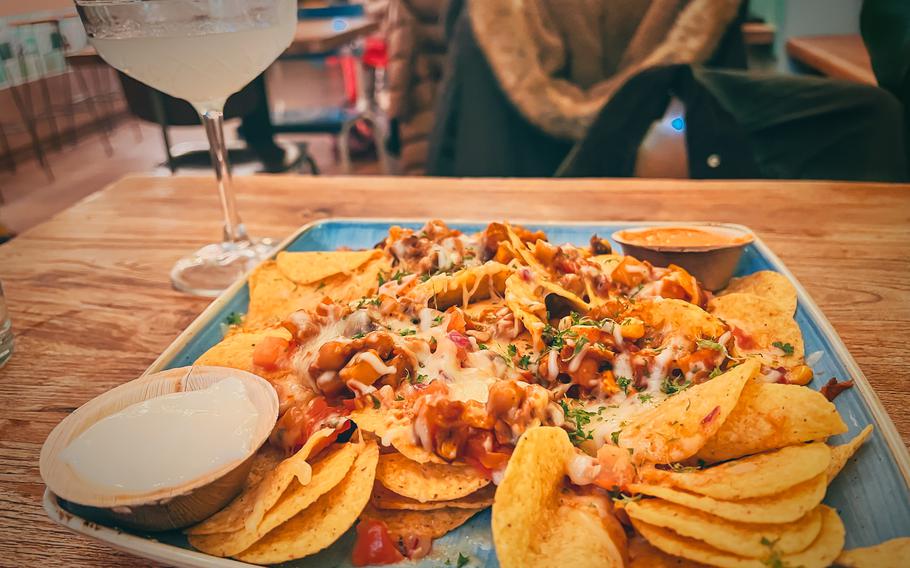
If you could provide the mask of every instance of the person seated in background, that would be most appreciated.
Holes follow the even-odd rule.
[[[652,123],[664,115],[673,97],[685,108],[686,173],[692,177],[810,178],[897,181],[907,178],[900,106],[889,93],[877,88],[812,77],[747,73],[739,27],[747,7],[739,0],[495,0],[473,1],[453,0],[448,7],[445,79],[435,97],[435,109],[425,171],[433,175],[474,176],[548,176],[552,175],[633,176],[640,146]],[[401,59],[415,69],[429,41],[411,41],[411,56]],[[410,106],[430,107],[422,98],[409,97]],[[391,7],[412,5],[419,0],[393,0]],[[439,2],[425,1],[434,5],[432,14],[440,14]],[[391,84],[396,85],[396,68],[391,67]],[[403,83],[415,89],[414,76]]]
[[[444,23],[448,0],[390,0],[386,22],[389,54],[388,71],[389,103],[389,115],[392,120],[391,131],[391,148],[399,157],[399,168],[404,175],[419,175],[425,173],[429,136],[433,128],[437,92],[442,78],[446,60],[447,41]]]
[[[910,3],[905,0],[864,0],[860,20],[862,37],[869,53],[874,72],[879,85],[890,92],[900,101],[903,108],[903,119],[905,142],[905,150],[908,166],[910,166]]]

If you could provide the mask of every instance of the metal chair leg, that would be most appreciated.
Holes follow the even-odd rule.
[[[381,169],[384,174],[389,174],[390,172],[388,157],[385,146],[385,132],[382,125],[375,115],[371,112],[365,112],[361,114],[361,119],[371,124],[371,130],[373,139]]]
[[[88,107],[94,123],[98,125],[99,133],[101,137],[105,152],[108,157],[114,153],[107,133],[102,122],[103,118],[99,113],[98,107],[95,104],[93,94],[89,89],[88,85],[80,69],[75,74],[76,79],[79,84],[79,88],[82,92],[85,98],[85,102]]]
[[[160,127],[165,151],[167,165],[172,175],[176,173],[177,166],[171,152],[171,148],[164,105],[161,95],[157,90],[150,90],[149,95],[156,120]]]
[[[76,109],[73,97],[73,91],[71,83],[73,69],[67,68],[63,76],[64,102],[63,106],[69,123],[70,139],[72,145],[75,146],[78,144],[78,138],[76,118]]]
[[[45,118],[49,125],[53,147],[59,151],[62,150],[62,141],[55,115],[54,108],[50,92],[46,75],[43,73],[38,82],[44,102],[44,106]]]
[[[0,146],[2,146],[3,152],[3,157],[6,162],[8,170],[12,173],[16,173],[16,163],[4,129],[2,123],[0,123]]]
[[[351,162],[350,139],[350,135],[351,131],[356,124],[358,118],[347,120],[342,126],[339,132],[338,139],[339,151],[341,162],[342,172],[346,174],[351,174]]]
[[[19,90],[22,87],[13,85],[10,90],[19,113],[29,135],[30,139],[36,158],[44,171],[48,181],[53,182],[55,178],[40,141],[35,122],[31,110],[30,97],[23,98]]]

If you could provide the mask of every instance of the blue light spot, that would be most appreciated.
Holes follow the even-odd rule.
[[[341,32],[347,29],[348,25],[347,21],[341,18],[334,18],[332,21],[332,27],[333,31]]]
[[[680,132],[684,130],[685,126],[685,120],[681,117],[675,117],[670,123],[671,127],[676,130]]]

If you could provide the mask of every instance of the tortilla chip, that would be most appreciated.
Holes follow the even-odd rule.
[[[506,468],[503,479],[496,492],[492,516],[492,531],[499,563],[504,568],[574,566],[623,566],[621,551],[624,547],[624,534],[608,511],[602,518],[592,495],[588,503],[591,508],[563,500],[562,495],[566,464],[575,451],[564,429],[552,427],[536,427],[528,430],[522,435]]]
[[[697,457],[711,463],[721,461],[810,441],[818,441],[847,431],[847,427],[839,415],[834,405],[818,392],[804,386],[766,383],[752,380],[745,387],[735,408],[723,425],[698,453]]]
[[[262,445],[254,456],[250,472],[244,483],[244,489],[247,489],[255,485],[269,472],[277,467],[287,456],[284,450],[268,443]]]
[[[559,500],[559,506],[551,519],[549,533],[540,543],[540,550],[536,557],[540,563],[523,565],[525,566],[566,567],[602,567],[623,568],[626,563],[626,533],[612,513],[610,505],[605,496],[597,495],[573,495],[564,493]],[[585,539],[584,546],[578,546],[580,536]]]
[[[486,477],[476,469],[470,466],[450,464],[418,463],[400,454],[381,454],[376,474],[377,481],[390,490],[398,494],[418,501],[422,503],[430,501],[446,501],[462,498],[491,483]]]
[[[687,491],[725,500],[733,500],[766,496],[779,493],[795,485],[809,480],[826,471],[831,460],[832,451],[823,442],[785,447],[779,450],[755,455],[692,472],[651,469],[646,472],[645,478],[648,482],[668,485]]]
[[[495,262],[488,262],[482,265],[463,269],[453,274],[440,274],[416,285],[408,295],[414,298],[421,303],[425,302],[430,306],[440,310],[444,310],[452,306],[466,306],[472,301],[477,301],[497,296],[502,296],[505,289],[505,283],[512,269],[503,264]]]
[[[544,299],[551,295],[555,295],[565,299],[572,307],[581,312],[587,312],[591,307],[588,303],[571,291],[549,280],[541,280],[539,283],[544,290],[543,295]]]
[[[333,449],[321,459],[312,464],[312,478],[308,484],[292,483],[273,506],[267,512],[258,526],[251,528],[247,527],[235,532],[198,535],[189,535],[189,541],[195,548],[214,556],[231,556],[246,550],[267,533],[309,506],[321,496],[339,484],[351,468],[357,456],[362,448],[362,444],[344,444]]]
[[[347,251],[289,252],[283,251],[278,253],[275,260],[277,266],[281,273],[289,279],[299,284],[309,284],[317,282],[337,274],[350,274],[367,262],[383,255],[380,250],[372,249],[359,251]]]
[[[360,517],[374,519],[384,522],[390,536],[394,541],[411,536],[423,536],[435,539],[443,536],[466,522],[483,508],[466,509],[462,508],[445,508],[419,511],[407,510],[390,510],[378,509],[368,505],[364,510]]]
[[[734,293],[744,293],[756,295],[774,302],[779,305],[784,312],[792,316],[796,312],[797,302],[797,291],[787,277],[777,272],[771,271],[760,271],[746,276],[732,279],[728,285],[719,295],[724,295]]]
[[[656,406],[635,416],[627,427],[623,429],[619,437],[619,446],[630,449],[634,461],[641,463],[670,463],[682,461],[696,454],[709,439],[717,433],[733,410],[745,385],[760,369],[756,361],[747,361],[707,382],[697,385],[666,399]]]
[[[489,485],[464,497],[455,500],[422,502],[399,495],[386,488],[381,484],[377,482],[374,486],[370,504],[379,509],[402,510],[429,510],[449,507],[450,508],[476,509],[485,508],[492,505],[496,486]]]
[[[541,337],[546,324],[546,309],[545,299],[536,297],[534,285],[524,277],[534,278],[529,276],[530,272],[515,273],[506,280],[505,291],[505,300],[508,307],[521,322],[531,335],[533,344],[538,348],[542,347]]]
[[[840,445],[831,447],[831,459],[827,471],[827,476],[829,483],[837,476],[849,460],[859,449],[870,436],[873,430],[872,424],[866,426],[863,430],[847,443]]]
[[[374,441],[365,441],[364,446],[347,475],[339,484],[319,498],[316,502],[270,532],[248,549],[235,557],[241,560],[259,564],[278,563],[311,555],[331,545],[352,526],[368,503],[380,450]]]
[[[263,338],[272,336],[290,340],[292,334],[283,328],[273,328],[257,332],[240,332],[227,336],[204,353],[193,364],[226,367],[242,370],[268,378],[286,374],[287,371],[274,372],[270,373],[253,365],[253,354],[257,344],[261,342]]]
[[[189,535],[203,535],[256,529],[268,510],[275,504],[287,488],[294,482],[304,486],[310,482],[312,475],[312,469],[307,460],[315,446],[334,432],[327,428],[314,433],[302,448],[292,456],[282,461],[272,470],[266,473],[257,484],[244,491],[223,509],[209,518],[185,531]]]
[[[649,543],[642,537],[636,534],[628,540],[629,568],[704,568],[706,565],[682,558],[667,554]]]
[[[686,301],[677,299],[659,299],[643,298],[637,301],[631,314],[641,319],[645,324],[658,333],[669,331],[676,335],[681,335],[690,340],[695,340],[703,338],[717,338],[725,332],[726,328],[718,318],[710,314],[696,305]]]
[[[722,551],[753,558],[765,558],[768,554],[768,547],[763,542],[772,541],[778,553],[785,554],[802,551],[811,545],[818,535],[822,525],[820,508],[814,509],[796,521],[780,524],[762,524],[740,523],[658,499],[646,499],[625,504],[625,510],[632,520],[671,530],[681,536],[698,540]]]
[[[300,284],[286,277],[279,269],[275,261],[268,261],[262,264],[250,275],[248,284],[250,295],[249,308],[243,322],[244,330],[251,331],[279,323],[296,310],[314,308],[323,298],[328,297],[340,303],[346,303],[364,297],[374,295],[378,287],[377,273],[389,270],[390,262],[387,257],[380,255],[368,261],[350,274],[336,274],[319,281],[308,284]]]
[[[651,544],[667,553],[715,566],[735,568],[766,568],[770,565],[814,567],[826,567],[832,563],[843,548],[845,533],[843,524],[835,511],[829,507],[821,506],[822,526],[818,536],[810,546],[801,552],[783,555],[772,546],[767,547],[765,559],[748,558],[721,551],[697,540],[681,536],[670,530],[640,522],[634,522],[635,527]]]
[[[824,497],[827,483],[825,475],[821,474],[815,478],[774,495],[735,501],[720,500],[659,485],[633,484],[629,487],[633,492],[645,494],[733,521],[748,523],[788,523],[798,520],[821,503]]]
[[[781,366],[790,368],[803,362],[804,352],[804,345],[801,332],[791,313],[786,312],[775,302],[753,294],[734,293],[714,298],[708,302],[708,311],[746,334],[751,340],[750,346],[742,345],[738,338],[730,351],[734,357],[758,355],[771,367]],[[792,346],[792,353],[788,355],[773,343]]]
[[[843,568],[906,568],[908,559],[910,559],[910,537],[902,537],[889,540],[873,546],[843,551],[835,560],[834,565]]]
[[[361,430],[372,433],[382,441],[383,445],[389,444],[409,459],[418,463],[436,463],[443,464],[448,463],[432,452],[426,450],[421,446],[416,445],[411,434],[412,428],[412,419],[404,413],[385,409],[377,409],[369,407],[352,411],[349,417]]]
[[[279,270],[275,261],[271,260],[262,263],[249,275],[248,282],[250,299],[247,313],[243,321],[243,328],[249,330],[255,330],[271,322],[278,322],[295,310],[295,306],[306,302],[306,300],[319,301],[312,294],[314,287],[300,286],[288,278]]]

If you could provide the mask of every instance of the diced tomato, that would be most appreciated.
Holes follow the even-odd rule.
[[[503,469],[507,464],[510,457],[510,453],[503,451],[487,450],[488,446],[493,447],[492,433],[488,432],[483,432],[482,434],[473,436],[469,438],[466,444],[464,457],[465,461],[484,474],[487,478],[491,478],[494,471]],[[508,448],[502,448],[504,451]]]
[[[732,327],[732,332],[736,344],[739,348],[748,350],[756,347],[754,339],[743,330],[737,327]]]
[[[335,427],[335,432],[313,449],[313,455],[336,440],[338,435],[350,428],[350,421],[341,419],[349,411],[344,407],[333,407],[328,405],[324,397],[316,397],[308,402],[305,406],[296,406],[291,408],[280,418],[272,436],[272,443],[290,451],[301,447],[317,431],[327,427]]]
[[[403,561],[404,557],[395,546],[384,522],[373,519],[365,518],[356,526],[356,537],[352,554],[352,565],[357,566],[391,564]]]
[[[266,370],[274,370],[279,368],[280,364],[288,355],[290,344],[288,340],[280,337],[269,336],[262,339],[256,346],[253,353],[253,364]]]
[[[421,535],[413,534],[402,537],[402,544],[404,551],[404,555],[411,560],[416,560],[425,557],[432,550],[432,538],[428,535]]]

